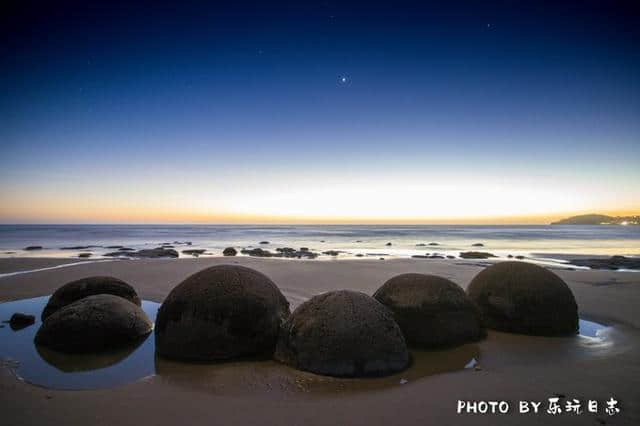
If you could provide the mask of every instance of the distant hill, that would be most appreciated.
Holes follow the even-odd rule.
[[[584,215],[580,215],[567,218],[556,222],[552,222],[551,225],[636,225],[640,224],[640,216],[620,216],[616,217],[597,214],[588,214]]]

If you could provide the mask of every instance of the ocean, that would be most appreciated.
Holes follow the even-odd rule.
[[[489,252],[498,256],[519,255],[542,259],[560,258],[564,255],[640,255],[640,226],[512,225],[496,226],[478,225],[241,225],[0,225],[0,257],[77,257],[80,252],[92,252],[92,258],[100,258],[112,250],[106,246],[123,246],[135,249],[152,248],[168,242],[179,252],[185,249],[206,249],[204,256],[220,256],[224,247],[259,247],[273,251],[279,247],[308,248],[319,253],[329,250],[342,251],[338,258],[382,256],[389,257],[405,257],[429,253],[456,256],[463,251],[476,250]],[[43,250],[25,251],[26,246],[42,246]],[[94,246],[87,249],[63,249],[75,246]],[[318,260],[333,258],[321,255]],[[258,244],[267,240],[270,244]]]

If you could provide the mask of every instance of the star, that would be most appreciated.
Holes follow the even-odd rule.
[[[342,84],[346,84],[348,81],[348,77],[344,76],[340,76],[339,78],[339,82]]]

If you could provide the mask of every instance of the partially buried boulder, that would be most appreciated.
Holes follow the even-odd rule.
[[[141,305],[141,301],[133,287],[121,280],[113,277],[103,276],[93,276],[74,281],[66,284],[56,290],[50,298],[42,313],[41,317],[43,321],[49,316],[61,308],[83,298],[94,295],[101,294],[110,294],[122,297],[139,306]]]
[[[481,322],[479,310],[467,296],[463,289],[453,282],[443,277],[414,273],[408,273],[393,277],[377,290],[373,297],[394,312],[395,318],[403,332],[405,338],[410,345],[426,348],[431,347],[456,345],[477,340],[486,335]]]
[[[479,306],[486,326],[490,328],[503,331],[534,335],[546,335],[550,336],[575,334],[578,329],[578,311],[576,302],[570,289],[562,279],[548,269],[527,262],[505,261],[488,267],[474,277],[467,290],[470,297]]]
[[[251,355],[272,355],[280,327],[289,314],[289,304],[275,284],[266,276],[259,272],[249,268],[236,265],[220,265],[205,269],[187,278],[172,290],[158,311],[155,330],[156,348],[158,354],[167,358],[198,361],[222,360]]]
[[[404,337],[392,314],[388,309],[366,294],[347,290],[340,290],[315,296],[298,307],[286,323],[278,341],[275,354],[277,360],[299,369],[330,376],[370,376],[390,374],[404,369],[410,360]]]
[[[45,320],[35,336],[35,343],[62,352],[72,353],[95,352],[116,348],[137,342],[152,331],[153,324],[140,307],[121,297],[109,294],[101,294],[83,298],[60,309],[54,313]]]

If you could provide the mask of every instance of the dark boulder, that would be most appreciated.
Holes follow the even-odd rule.
[[[160,247],[152,249],[145,249],[133,252],[127,253],[127,256],[141,258],[162,258],[166,257],[175,258],[180,257],[177,251],[173,249],[167,249]]]
[[[484,244],[482,243],[476,243],[472,244],[472,247],[484,247]]]
[[[80,258],[88,258],[92,256],[92,253],[79,253],[78,256]]]
[[[267,250],[264,250],[260,248],[255,248],[251,249],[242,249],[240,253],[256,257],[273,257],[274,255],[273,253]]]
[[[377,290],[373,297],[393,311],[395,318],[403,332],[408,344],[424,348],[456,345],[478,340],[486,335],[481,322],[479,310],[467,296],[463,289],[450,280],[438,276],[413,273],[408,273],[393,277]]]
[[[280,327],[289,314],[289,304],[275,284],[267,277],[261,273],[252,269],[235,265],[220,265],[205,269],[187,278],[172,290],[159,309],[155,328],[156,348],[158,354],[167,358],[198,361],[225,360],[244,356],[272,354]]]
[[[611,270],[626,269],[640,269],[640,258],[636,257],[627,257],[618,255],[616,256],[612,256],[608,258],[599,258],[573,259],[569,260],[569,263],[577,266],[585,266],[594,269],[607,269]]]
[[[392,246],[392,244],[393,243],[389,242],[384,245],[388,246]]]
[[[496,256],[490,253],[485,252],[469,251],[467,252],[460,252],[460,258],[465,259],[485,259],[489,258],[496,257]]]
[[[266,245],[271,243],[268,241],[260,241],[259,244]]]
[[[41,250],[44,248],[41,246],[28,246],[23,249],[26,251],[30,251]]]
[[[123,346],[139,341],[151,332],[153,324],[140,307],[121,297],[110,294],[98,294],[78,300],[60,309],[45,319],[35,337],[35,343],[62,352],[73,353],[102,351]]]
[[[21,313],[14,313],[11,317],[9,321],[10,328],[15,331],[22,329],[31,325],[35,323],[35,316],[33,315]]]
[[[237,251],[235,248],[231,247],[228,247],[223,250],[223,255],[226,256],[235,256],[237,255]]]
[[[432,242],[427,245],[431,246],[439,246],[439,243],[433,242]]]
[[[337,256],[342,252],[334,250],[333,250],[330,250],[322,252],[323,254],[331,256]]]
[[[74,281],[66,284],[56,290],[50,298],[42,313],[41,317],[43,321],[49,316],[61,308],[83,298],[94,295],[101,294],[110,294],[122,297],[139,306],[141,305],[141,301],[133,287],[123,281],[113,277],[101,276],[93,276]]]
[[[403,335],[392,314],[388,309],[366,294],[347,290],[340,290],[315,296],[298,307],[286,322],[278,340],[275,355],[277,360],[299,369],[330,376],[366,376],[390,374],[404,369],[409,361],[409,355]]]
[[[572,335],[578,331],[578,308],[572,292],[564,281],[550,270],[531,263],[512,261],[505,261],[486,268],[474,277],[467,290],[470,297],[480,308],[486,327],[503,331],[534,335]]]
[[[204,249],[188,249],[186,250],[182,250],[183,255],[184,254],[191,255],[199,255],[205,253],[206,250]]]

